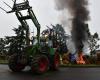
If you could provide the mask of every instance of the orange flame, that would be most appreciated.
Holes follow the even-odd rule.
[[[83,53],[81,52],[79,52],[77,62],[77,64],[85,64],[85,62],[83,58]]]

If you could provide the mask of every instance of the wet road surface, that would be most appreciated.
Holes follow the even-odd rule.
[[[37,75],[33,73],[30,72],[28,66],[23,72],[19,73],[15,73],[10,71],[7,65],[0,65],[0,80],[100,80],[100,68],[60,68],[59,71],[55,71],[51,72],[53,71],[49,71],[46,73],[41,75]]]

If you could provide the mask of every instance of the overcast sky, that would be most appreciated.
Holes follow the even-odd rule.
[[[56,7],[54,1],[55,0],[29,0],[30,2],[30,4],[33,8],[33,10],[35,14],[36,15],[38,20],[41,25],[41,28],[42,30],[46,28],[46,25],[50,26],[51,24],[55,24],[60,23],[60,16],[62,13],[56,10],[55,7]],[[6,14],[4,11],[0,10],[0,37],[9,36],[14,35],[14,32],[12,31],[13,27],[18,27],[19,23],[20,24],[17,19],[14,13],[10,14]],[[99,29],[100,23],[100,10],[99,12],[100,8],[99,10],[100,6],[100,0],[89,0],[89,4],[90,18],[91,18],[89,22],[89,26],[91,33],[99,32],[97,33],[100,34],[100,27]],[[0,0],[0,6],[6,9],[7,10],[11,10],[1,1],[4,1],[11,5],[12,7],[12,0]],[[69,31],[68,27],[67,29],[66,27],[67,31],[66,29],[67,33],[69,33]],[[30,26],[32,29],[34,25],[30,25]],[[20,1],[22,0],[18,0]],[[66,14],[67,16],[67,13]],[[67,21],[66,22],[67,24]]]

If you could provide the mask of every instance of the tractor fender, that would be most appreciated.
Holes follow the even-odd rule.
[[[50,48],[50,54],[51,56],[54,55],[57,49],[55,48]]]

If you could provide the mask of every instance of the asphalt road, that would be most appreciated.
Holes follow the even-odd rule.
[[[53,71],[49,71],[46,73],[41,75],[37,75],[30,72],[28,66],[23,72],[19,73],[15,73],[10,71],[7,65],[0,65],[0,80],[100,80],[100,68],[60,68],[59,71],[55,71],[51,72]]]

